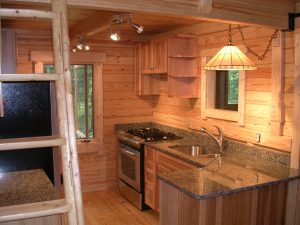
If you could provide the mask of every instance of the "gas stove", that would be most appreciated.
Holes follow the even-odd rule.
[[[138,148],[145,142],[153,141],[157,141],[172,140],[182,138],[177,136],[173,133],[163,131],[156,128],[140,128],[136,129],[130,129],[126,131],[125,130],[121,130],[117,133],[118,139],[133,147],[137,147]]]

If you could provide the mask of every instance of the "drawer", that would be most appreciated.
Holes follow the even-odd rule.
[[[160,152],[157,152],[156,155],[156,160],[157,164],[163,167],[172,171],[183,170],[195,168],[197,168],[197,167],[193,165],[183,161],[184,160],[176,159],[176,158]]]
[[[145,151],[144,158],[145,156],[145,161],[149,161],[154,162],[155,158],[155,150],[154,150],[151,148],[147,146],[145,146]]]
[[[173,171],[169,169],[164,167],[165,166],[157,165],[156,167],[156,171],[157,175],[161,174],[162,173],[171,172]]]

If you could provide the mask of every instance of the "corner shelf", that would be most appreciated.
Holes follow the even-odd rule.
[[[198,68],[198,40],[197,36],[185,35],[180,35],[168,39],[168,46],[172,46],[172,48],[168,48],[168,85],[169,97],[186,98],[198,98],[198,85],[199,81]]]

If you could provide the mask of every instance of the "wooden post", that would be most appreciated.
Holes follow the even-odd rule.
[[[292,143],[291,162],[290,167],[299,170],[300,160],[300,18],[295,18],[295,29],[294,33],[295,37],[295,70],[294,74],[295,78],[294,85],[294,109],[293,132]],[[300,180],[296,180],[292,182],[289,182],[287,196],[286,206],[286,210],[285,225],[300,225],[300,218],[299,214],[300,206]],[[300,1],[298,0],[295,4],[295,12],[300,12]]]
[[[299,169],[300,161],[300,18],[298,17],[295,22],[296,22],[296,28],[294,32],[295,34],[295,70],[294,74],[295,78],[294,85],[294,110],[293,131],[292,145],[291,160],[291,167],[297,169]],[[300,12],[300,2],[299,2],[297,3],[296,4],[296,12]]]
[[[63,30],[61,22],[62,16],[66,11],[62,11],[67,0],[52,0],[52,10],[56,15],[52,22],[53,36],[53,45],[54,51],[55,67],[56,73],[61,74],[61,79],[56,82],[56,99],[58,111],[59,129],[60,135],[65,137],[67,141],[65,145],[61,147],[62,161],[62,166],[64,182],[64,189],[65,197],[68,203],[71,204],[71,209],[68,213],[68,223],[74,225],[79,225],[77,216],[77,212],[75,203],[74,182],[73,178],[71,158],[73,153],[71,150],[70,144],[67,112],[67,108],[65,84],[64,73],[65,75],[63,60],[63,47],[62,30]],[[71,123],[75,121],[69,121]]]
[[[4,117],[4,106],[3,99],[2,88],[2,84],[0,81],[0,117]],[[0,22],[0,75],[2,72],[2,34],[1,19]]]
[[[272,94],[271,117],[271,134],[277,136],[282,136],[283,132],[284,114],[284,98],[283,94],[284,84],[284,43],[285,39],[284,32],[279,32],[277,37],[273,40],[272,51]]]
[[[65,86],[60,88],[66,91],[63,93],[66,100],[62,103],[66,111],[67,118],[63,118],[66,123],[64,128],[68,130],[64,132],[68,135],[70,155],[70,163],[73,185],[73,189],[69,193],[74,195],[69,197],[75,199],[76,212],[77,220],[77,225],[84,225],[83,209],[81,188],[80,179],[76,138],[75,129],[73,104],[72,87],[70,67],[70,47],[68,31],[67,12],[66,4],[67,5],[66,0],[52,0],[53,12],[57,14],[56,17],[56,21],[57,25],[60,24],[61,30],[61,36],[54,36],[53,38],[55,41],[57,38],[56,48],[60,48],[61,54],[59,57],[55,57],[55,63],[58,67],[56,72],[63,74],[65,80],[59,84]],[[54,35],[58,35],[60,33],[58,31],[54,32],[53,30]],[[59,101],[56,102],[60,105]],[[57,26],[53,26],[54,29]],[[62,107],[57,107],[60,109]],[[69,219],[71,217],[69,214]]]

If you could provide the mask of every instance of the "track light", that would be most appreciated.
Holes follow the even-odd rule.
[[[118,33],[120,32],[113,32],[115,33],[111,33],[110,38],[115,41],[119,41],[121,38],[120,34]]]
[[[138,34],[141,34],[143,32],[144,28],[144,27],[138,24],[136,24],[131,22],[132,27],[135,29]]]
[[[78,35],[78,43],[72,50],[72,52],[77,52],[77,50],[83,51],[81,50],[87,51],[91,50],[90,49],[89,45],[86,44],[86,38],[84,36],[80,35],[79,37]]]
[[[129,15],[123,18],[119,15],[115,15],[113,18],[110,29],[111,29],[110,36],[111,39],[115,41],[119,41],[121,39],[120,30],[120,25],[121,25],[125,23],[130,23],[130,24],[137,33],[140,34],[144,31],[144,27],[138,24],[132,22],[132,14]],[[114,30],[113,30],[113,26],[115,26],[118,28]]]

